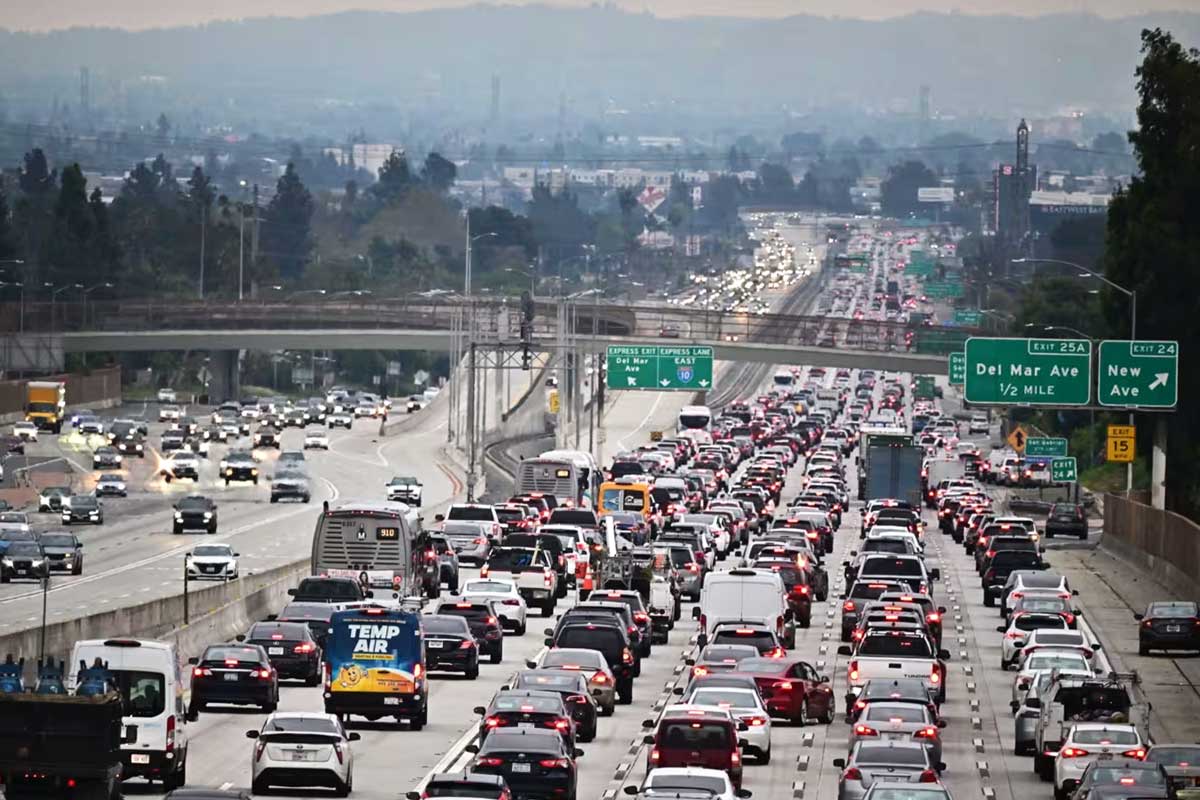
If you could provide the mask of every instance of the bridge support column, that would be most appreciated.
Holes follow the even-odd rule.
[[[234,350],[211,351],[209,358],[209,365],[210,379],[208,389],[210,403],[215,405],[228,400],[237,400],[240,394],[240,351]]]

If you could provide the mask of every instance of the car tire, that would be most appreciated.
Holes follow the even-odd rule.
[[[183,527],[179,525],[175,525],[173,528],[173,533],[178,535],[183,533]]]
[[[310,687],[315,687],[319,685],[321,681],[321,674],[317,672],[312,675],[306,677],[305,682],[305,686]]]
[[[756,760],[759,765],[765,765],[770,763],[771,757],[771,751],[769,747],[765,752],[759,755]]]
[[[622,679],[618,679],[616,686],[617,702],[623,705],[629,705],[633,703],[633,677]]]
[[[1083,532],[1079,534],[1078,535],[1078,539],[1082,541],[1087,539],[1087,535],[1088,535],[1086,531]]]
[[[983,603],[985,607],[995,607],[995,599],[985,590],[984,592]]]
[[[262,713],[269,715],[274,713],[277,709],[277,701],[262,705]]]
[[[515,635],[522,636],[526,633],[527,627],[527,623],[524,621],[514,626],[514,631]]]
[[[615,711],[615,701],[614,703],[606,706],[601,707],[599,712],[601,716],[609,717],[614,715]]]
[[[1138,649],[1138,656],[1150,656],[1150,648],[1146,645],[1139,642]]]
[[[269,502],[273,504],[278,502],[278,498],[274,495],[272,495]]]
[[[489,662],[492,664],[500,664],[503,658],[503,648],[502,644],[494,649],[489,655]]]
[[[553,616],[555,604],[553,599],[549,599],[541,605],[542,616],[546,618]]]
[[[478,660],[476,659],[473,663],[469,665],[465,671],[465,677],[469,680],[476,680],[479,676],[480,672]]]
[[[76,563],[72,569],[72,575],[77,576],[82,575],[82,563]]]
[[[339,782],[334,789],[335,796],[345,798],[343,797],[348,797],[351,792],[352,786],[347,782]]]
[[[212,524],[206,528],[207,532],[210,534],[217,534],[217,528],[216,524]]]

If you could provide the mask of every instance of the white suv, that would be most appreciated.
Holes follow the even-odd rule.
[[[333,788],[338,796],[347,796],[353,789],[353,755],[349,743],[360,739],[359,733],[348,733],[334,715],[314,712],[276,712],[269,716],[260,730],[248,730],[245,736],[256,741],[251,760],[252,770],[252,793],[263,796],[271,786],[295,787],[312,786]]]

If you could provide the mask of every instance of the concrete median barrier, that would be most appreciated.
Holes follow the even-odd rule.
[[[45,653],[55,659],[68,659],[73,644],[78,640],[100,638],[129,637],[175,641],[182,658],[197,655],[208,644],[230,640],[252,623],[280,610],[288,600],[287,590],[311,571],[308,558],[263,572],[245,576],[231,582],[208,586],[193,580],[188,599],[190,624],[184,624],[184,599],[182,594],[123,608],[81,615],[73,619],[48,625],[45,630]],[[42,628],[33,628],[0,637],[0,655],[11,653],[16,658],[25,657],[31,674],[40,652]]]

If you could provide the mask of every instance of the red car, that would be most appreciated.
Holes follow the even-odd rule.
[[[736,669],[737,673],[753,677],[771,716],[786,719],[795,724],[812,721],[830,724],[834,720],[836,704],[830,678],[817,672],[812,665],[805,661],[785,657],[781,658],[752,658],[741,660]]]

